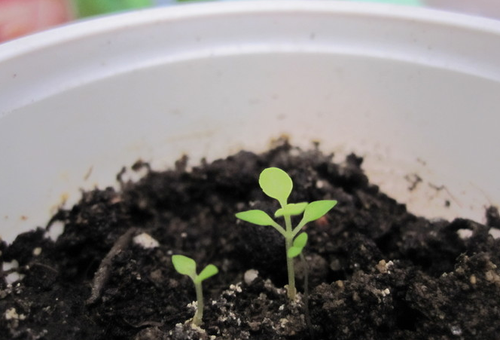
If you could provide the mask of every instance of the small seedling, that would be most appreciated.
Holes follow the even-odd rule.
[[[284,217],[285,228],[276,222],[265,212],[261,210],[251,210],[237,213],[236,217],[244,221],[263,226],[272,226],[285,238],[285,242],[287,258],[288,284],[288,296],[291,300],[295,299],[296,292],[295,283],[294,265],[293,258],[301,254],[307,242],[308,237],[305,232],[299,234],[300,230],[308,223],[318,219],[324,215],[338,203],[334,200],[321,200],[312,202],[292,203],[287,202],[293,188],[293,182],[289,175],[284,171],[278,168],[273,167],[262,170],[259,179],[259,184],[263,192],[268,196],[277,200],[281,207],[275,212],[274,217]],[[303,214],[302,218],[296,226],[292,228],[291,216],[301,215]]]
[[[196,262],[192,259],[188,257],[181,255],[173,255],[172,260],[175,270],[181,274],[189,276],[193,282],[195,286],[196,295],[197,301],[197,309],[195,314],[192,320],[192,323],[197,326],[200,326],[202,323],[204,304],[202,288],[202,281],[215,275],[218,273],[218,269],[215,265],[211,264],[207,265],[198,275],[196,272]]]

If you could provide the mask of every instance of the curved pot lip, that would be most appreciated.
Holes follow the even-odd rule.
[[[41,49],[71,41],[101,34],[105,32],[128,30],[156,22],[173,21],[224,15],[259,14],[274,13],[292,14],[297,13],[320,14],[337,14],[362,17],[383,18],[394,20],[403,20],[411,22],[462,28],[491,34],[500,35],[500,21],[486,18],[432,9],[388,4],[366,3],[338,2],[315,0],[311,1],[289,0],[273,0],[271,1],[246,1],[187,4],[146,9],[83,20],[40,32],[0,44],[0,62]]]

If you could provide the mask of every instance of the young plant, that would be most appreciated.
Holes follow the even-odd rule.
[[[252,210],[236,213],[237,218],[257,225],[274,227],[285,239],[287,259],[288,283],[288,296],[291,300],[295,299],[296,292],[295,283],[294,263],[293,258],[301,254],[303,249],[306,246],[308,235],[304,232],[298,235],[300,231],[306,224],[323,216],[336,205],[337,201],[333,200],[320,200],[309,203],[305,202],[299,203],[288,203],[288,199],[293,189],[293,182],[289,175],[284,171],[275,167],[263,169],[260,175],[259,180],[259,184],[263,192],[268,196],[277,200],[281,207],[274,214],[274,218],[283,217],[285,228],[276,222],[268,214],[261,210]],[[303,215],[299,223],[294,228],[292,225],[291,216]]]
[[[181,255],[173,255],[172,260],[175,270],[181,274],[189,276],[193,282],[195,287],[197,302],[197,309],[195,314],[192,320],[192,323],[197,326],[200,326],[202,323],[204,304],[202,288],[202,281],[215,275],[218,273],[218,269],[215,265],[211,264],[207,265],[198,275],[196,272],[196,262],[192,259],[188,257]]]

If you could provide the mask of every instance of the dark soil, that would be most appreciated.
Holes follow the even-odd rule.
[[[19,268],[0,271],[1,278],[15,271],[23,275],[23,279],[9,284],[0,279],[0,339],[283,339],[486,339],[500,339],[500,241],[489,234],[490,228],[500,228],[500,219],[496,208],[487,209],[488,226],[464,219],[430,221],[412,214],[369,182],[361,168],[362,159],[351,154],[342,164],[333,164],[331,155],[325,155],[316,149],[302,152],[284,143],[262,155],[245,152],[187,170],[185,158],[178,161],[175,169],[163,172],[151,171],[137,183],[122,182],[119,192],[111,188],[84,192],[80,203],[69,210],[60,210],[46,227],[21,235],[10,245],[0,243],[1,261],[18,261]],[[304,294],[305,266],[297,259],[298,300],[290,303],[283,288],[286,283],[284,240],[273,228],[255,226],[236,220],[234,213],[253,208],[273,212],[278,206],[261,192],[257,182],[260,171],[269,166],[278,166],[289,173],[295,184],[290,202],[336,199],[339,204],[323,218],[306,226],[309,240],[305,253],[309,268],[308,295]],[[184,254],[194,258],[201,267],[211,263],[219,267],[220,273],[204,282],[206,308],[202,330],[184,323],[195,314],[190,304],[195,299],[192,281],[174,271],[171,254]],[[47,236],[47,229],[61,223],[65,225],[64,233],[54,242]],[[137,236],[145,233],[160,243],[149,248],[137,243]],[[459,238],[458,230],[469,230],[469,237]],[[252,282],[251,277],[251,269],[259,272]],[[149,166],[139,162],[133,169]]]

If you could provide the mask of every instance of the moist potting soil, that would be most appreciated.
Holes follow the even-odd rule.
[[[165,171],[151,170],[147,163],[139,162],[130,171],[147,169],[147,174],[137,182],[124,181],[121,172],[117,178],[121,189],[105,188],[84,192],[80,202],[69,209],[61,209],[46,226],[21,235],[10,245],[0,244],[1,261],[19,266],[0,271],[0,339],[156,339],[337,339],[367,340],[372,339],[500,339],[500,240],[493,237],[489,231],[500,228],[499,212],[493,207],[486,209],[486,224],[465,219],[445,220],[428,220],[413,214],[370,182],[362,169],[362,158],[351,155],[338,164],[316,147],[304,152],[284,142],[261,155],[243,151],[224,159],[189,168],[186,157],[179,160],[173,169]],[[284,287],[287,283],[284,239],[273,227],[257,226],[235,219],[235,212],[259,208],[273,216],[278,203],[263,194],[258,185],[259,172],[271,165],[285,170],[295,182],[289,202],[310,202],[316,200],[333,199],[339,202],[328,214],[304,227],[310,238],[304,252],[306,262],[296,259],[298,295],[294,302],[289,301]],[[199,270],[211,262],[219,268],[219,274],[204,281],[205,308],[202,328],[191,327],[189,321],[196,307],[194,286],[190,279],[176,272],[171,261],[172,254],[183,254],[196,260]],[[47,237],[48,231],[63,224],[65,230],[55,241]]]

